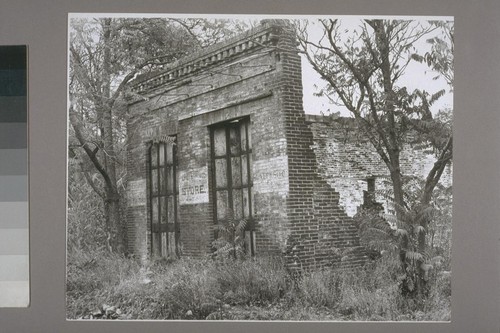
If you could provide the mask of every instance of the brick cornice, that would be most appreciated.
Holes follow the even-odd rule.
[[[231,60],[237,56],[262,48],[276,45],[283,23],[273,20],[264,20],[260,25],[245,32],[221,42],[200,50],[189,56],[181,59],[170,65],[167,69],[160,72],[151,73],[142,75],[130,83],[132,91],[136,93],[146,93],[159,86],[176,81],[179,79],[202,70],[206,70],[215,65]]]

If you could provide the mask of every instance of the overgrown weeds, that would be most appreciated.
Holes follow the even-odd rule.
[[[275,320],[449,320],[451,290],[448,274],[436,274],[432,278],[432,286],[430,294],[424,301],[407,300],[401,295],[395,267],[397,260],[390,256],[385,256],[361,268],[353,270],[342,270],[326,269],[304,273],[292,279],[281,258],[261,257],[239,260],[187,259],[142,263],[135,259],[122,257],[103,252],[83,252],[73,251],[68,259],[67,302],[67,317],[73,319],[88,319],[105,305],[113,306],[119,309],[119,319],[250,319]]]

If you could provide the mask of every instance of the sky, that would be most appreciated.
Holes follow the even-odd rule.
[[[324,114],[328,115],[332,112],[340,112],[341,116],[350,116],[350,112],[343,107],[332,104],[326,96],[319,97],[314,95],[325,83],[304,57],[302,57],[302,71],[303,93],[303,101],[305,113],[310,114]],[[453,109],[453,95],[444,79],[432,80],[432,78],[436,76],[435,72],[430,71],[426,65],[413,62],[413,65],[408,67],[406,76],[403,81],[410,91],[414,89],[424,87],[427,92],[434,93],[444,89],[448,92],[438,100],[430,109],[433,114],[442,109],[448,108]]]
[[[436,80],[432,79],[438,75],[425,64],[419,63],[415,61],[411,61],[406,70],[404,75],[400,80],[400,86],[406,86],[409,92],[418,88],[432,94],[444,89],[447,93],[438,100],[435,104],[431,106],[431,111],[434,115],[438,111],[445,108],[453,109],[453,95],[445,79],[441,77]],[[313,95],[325,86],[325,81],[322,80],[317,72],[312,67],[307,60],[305,56],[302,56],[302,74],[304,111],[309,114],[329,114],[333,112],[339,112],[343,116],[350,116],[350,112],[344,107],[331,103],[329,99],[325,96],[320,97]],[[437,33],[432,33],[417,41],[414,45],[421,55],[430,50],[431,46],[426,40],[435,36]],[[342,23],[342,27],[351,30],[358,26],[361,17],[350,16],[340,17]],[[322,31],[316,28],[310,26],[308,30],[308,34],[310,38],[317,40],[321,37]],[[415,17],[416,20],[421,21],[425,24],[425,20],[432,19],[429,17]],[[447,17],[446,20],[452,19]]]

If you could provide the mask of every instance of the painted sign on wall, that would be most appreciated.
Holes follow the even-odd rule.
[[[203,167],[201,168],[193,169],[179,172],[179,199],[180,205],[207,203],[209,202],[208,187],[208,167]]]
[[[138,179],[140,180],[129,181],[127,187],[128,187],[127,196],[127,201],[129,206],[136,206],[145,205],[146,203],[146,179]]]
[[[288,173],[288,161],[287,156],[279,156],[272,158],[254,161],[253,166],[253,172],[254,184],[253,188],[255,193],[285,192],[287,192],[289,188]]]

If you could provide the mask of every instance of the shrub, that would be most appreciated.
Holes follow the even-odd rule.
[[[68,208],[67,237],[67,249],[68,253],[75,251],[82,250],[88,252],[94,252],[97,250],[106,248],[107,240],[107,235],[104,220],[102,199],[93,191],[87,183],[83,180],[78,183],[75,181],[69,181]]]
[[[95,311],[104,304],[108,302],[113,292],[115,287],[137,275],[140,269],[140,264],[135,260],[101,250],[90,251],[74,250],[68,253],[67,266],[66,294],[67,296],[67,312],[68,318],[79,318]]]
[[[197,319],[203,319],[218,308],[219,304],[220,295],[218,282],[211,272],[211,263],[207,260],[201,262],[194,260],[184,259],[171,265],[171,272],[157,277],[162,281],[165,289],[164,298],[169,301],[165,305],[171,318],[178,319],[192,316]]]
[[[256,257],[243,260],[233,260],[217,261],[213,267],[212,274],[216,276],[220,286],[224,301],[231,304],[246,304],[269,303],[277,301],[284,294],[286,287],[287,274],[282,259],[269,257],[265,258]]]
[[[247,219],[236,219],[232,210],[228,208],[226,219],[219,221],[219,224],[215,225],[216,239],[212,242],[212,246],[215,250],[214,257],[223,258],[231,257],[236,260],[239,257],[243,258],[245,256],[244,231],[247,224]]]
[[[320,270],[306,273],[302,275],[297,284],[297,292],[301,302],[310,306],[316,306],[323,307],[321,306],[331,307],[335,306],[339,299],[341,291],[339,287],[339,273],[332,270]]]

